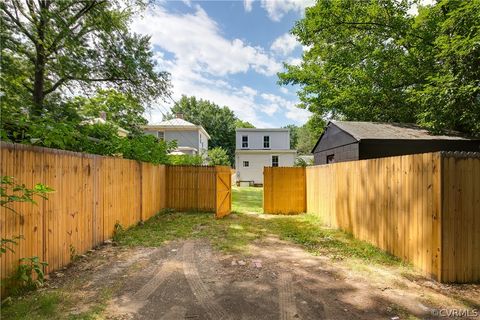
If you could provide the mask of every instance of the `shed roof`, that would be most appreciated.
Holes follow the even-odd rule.
[[[453,132],[447,135],[434,135],[427,130],[417,125],[413,124],[388,123],[372,122],[341,121],[331,121],[335,126],[348,133],[357,140],[372,139],[377,139],[396,140],[400,139],[411,140],[471,140],[458,134],[460,133]]]

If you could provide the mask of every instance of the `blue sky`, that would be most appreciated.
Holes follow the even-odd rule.
[[[210,100],[222,106],[229,106],[240,119],[250,122],[258,127],[278,127],[290,124],[302,125],[308,118],[309,112],[295,107],[298,102],[294,88],[277,86],[277,73],[283,69],[283,62],[298,63],[302,53],[302,47],[289,33],[296,20],[302,17],[305,7],[310,2],[302,0],[189,1],[184,1],[159,1],[140,16],[135,18],[131,27],[134,32],[150,35],[158,68],[171,73],[174,99],[179,99],[182,94]],[[169,103],[157,102],[148,116],[151,123],[162,121],[162,113],[168,112]]]

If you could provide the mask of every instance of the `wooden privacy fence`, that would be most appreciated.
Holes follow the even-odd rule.
[[[306,182],[305,169],[302,167],[265,167],[263,172],[264,176],[263,207],[265,213],[278,214],[292,214],[301,213],[306,211],[306,199],[305,194]]]
[[[231,209],[231,168],[224,166],[167,166],[166,170],[167,200],[167,207],[182,211],[196,211],[215,212],[217,217],[222,217],[230,213]]]
[[[178,210],[204,210],[217,213],[219,217],[231,212],[230,190],[219,190],[216,186],[218,177],[228,168],[204,167],[171,167],[146,163],[130,160],[1,142],[0,165],[0,175],[14,177],[16,182],[30,187],[38,183],[42,183],[54,189],[53,193],[48,194],[48,200],[37,199],[38,204],[17,203],[12,207],[23,215],[13,214],[4,208],[0,208],[0,238],[12,238],[22,234],[25,240],[19,240],[14,253],[8,252],[0,257],[0,279],[4,279],[12,273],[20,258],[38,256],[40,260],[48,262],[47,273],[60,268],[71,262],[72,254],[80,254],[112,237],[116,222],[127,228],[142,220],[146,220],[166,207]],[[225,200],[221,208],[217,208],[216,189]],[[191,206],[186,205],[192,200],[192,193],[197,201]],[[198,177],[198,183],[192,184],[193,176]]]
[[[473,282],[480,281],[480,157],[476,154],[440,153],[430,153],[396,157],[346,162],[305,168],[306,180],[306,211],[320,215],[325,224],[343,230],[413,264],[427,276],[443,282]],[[302,187],[293,188],[293,184],[290,193],[301,193]],[[285,176],[283,183],[287,186],[293,178]]]

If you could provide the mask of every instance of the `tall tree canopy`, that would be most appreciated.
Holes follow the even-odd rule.
[[[302,102],[300,106],[308,109],[318,116],[340,118],[348,120],[414,122],[438,132],[447,129],[453,129],[476,135],[480,134],[480,45],[480,0],[441,0],[431,6],[419,6],[417,16],[409,13],[412,4],[419,1],[395,0],[318,0],[315,6],[308,8],[304,18],[297,22],[291,33],[307,48],[300,65],[286,65],[286,71],[279,74],[279,83],[284,84],[297,84],[302,87],[298,93]]]
[[[232,164],[234,162],[235,148],[235,130],[237,126],[242,127],[253,127],[250,123],[239,120],[232,111],[227,106],[221,107],[212,102],[192,97],[183,96],[171,109],[172,114],[168,115],[168,119],[174,117],[174,114],[183,114],[184,119],[197,125],[203,126],[211,137],[209,144],[209,148],[220,147],[226,151]]]
[[[59,93],[67,89],[75,93],[82,89],[87,90],[108,84],[108,86],[135,97],[140,101],[146,102],[159,97],[166,93],[169,88],[168,73],[155,71],[148,37],[130,33],[128,26],[132,15],[145,5],[139,0],[124,1],[106,0],[61,0],[57,1],[43,0],[7,0],[0,2],[0,17],[2,21],[0,40],[2,44],[2,68],[1,85],[6,99],[1,108],[5,110],[13,106],[4,104],[23,101],[22,107],[26,105],[30,115],[39,116],[50,107],[49,98],[57,97]]]

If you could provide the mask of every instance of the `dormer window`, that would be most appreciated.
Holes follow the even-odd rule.
[[[270,137],[268,136],[264,136],[263,139],[263,148],[265,149],[269,149],[270,147]]]
[[[248,136],[242,136],[242,148],[248,148]]]

